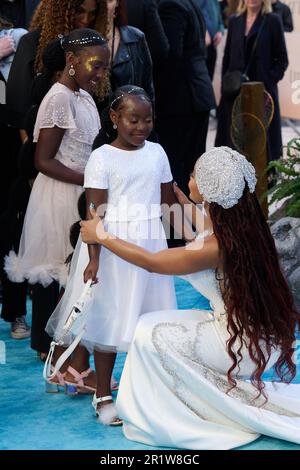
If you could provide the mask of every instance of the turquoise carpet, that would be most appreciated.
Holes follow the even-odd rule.
[[[44,383],[42,377],[42,363],[35,357],[35,352],[30,349],[28,340],[17,341],[10,338],[9,325],[1,320],[0,327],[0,449],[21,450],[53,449],[64,450],[147,450],[156,449],[124,439],[121,428],[104,427],[97,423],[90,403],[92,397],[66,397],[63,393],[55,394],[44,394]],[[208,302],[188,284],[182,280],[176,279],[176,290],[180,308],[208,308]],[[241,450],[300,450],[300,446],[286,442],[265,437],[261,437],[250,445],[244,446]],[[114,374],[119,381],[126,354],[121,353],[117,359]],[[300,370],[294,382],[300,383]],[[300,363],[300,348],[298,354]]]

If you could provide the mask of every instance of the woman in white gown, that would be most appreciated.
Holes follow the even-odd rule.
[[[147,270],[164,274],[184,275],[198,291],[210,300],[212,311],[163,311],[146,314],[140,319],[126,361],[121,380],[117,404],[119,414],[124,422],[124,434],[129,439],[151,445],[195,449],[229,449],[249,443],[261,434],[300,443],[300,386],[287,384],[295,377],[296,367],[293,356],[295,348],[295,331],[299,324],[299,316],[294,308],[292,297],[280,270],[275,245],[254,193],[256,181],[254,168],[242,155],[226,147],[220,147],[203,154],[198,160],[189,184],[191,199],[198,203],[204,203],[207,212],[206,231],[185,248],[167,250],[153,254],[131,244],[114,238],[105,232],[97,217],[92,221],[82,223],[82,237],[88,243],[97,241],[122,258]],[[267,387],[262,381],[262,373],[274,366],[282,382]]]

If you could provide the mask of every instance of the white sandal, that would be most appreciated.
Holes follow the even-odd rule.
[[[92,405],[94,409],[99,422],[105,425],[115,426],[119,426],[123,424],[123,421],[118,417],[116,407],[114,402],[106,405],[98,409],[98,404],[103,402],[112,400],[112,396],[96,397],[96,394],[93,395]]]

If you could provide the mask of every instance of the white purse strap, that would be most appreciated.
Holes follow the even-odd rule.
[[[50,349],[44,366],[43,372],[43,376],[46,381],[53,379],[62,366],[75,349],[80,342],[84,334],[86,327],[85,322],[80,329],[76,336],[72,342],[69,346],[59,358],[53,368],[52,364],[52,360],[54,352],[55,346],[62,346],[64,343],[64,339],[69,333],[74,323],[77,318],[79,313],[81,312],[87,297],[90,293],[91,287],[93,281],[89,279],[86,284],[83,290],[81,295],[78,300],[74,305],[63,327],[62,333],[59,338],[55,338],[57,341],[52,341],[50,345]]]

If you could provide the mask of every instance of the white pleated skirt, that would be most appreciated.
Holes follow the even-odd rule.
[[[101,249],[97,284],[93,285],[92,292],[92,298],[88,305],[86,329],[82,342],[90,351],[94,349],[102,351],[127,351],[132,340],[136,325],[141,315],[150,311],[176,308],[176,301],[173,277],[148,272],[121,259],[103,247]],[[83,274],[89,262],[88,247],[79,240],[75,250],[71,266],[70,276],[67,282],[65,293],[50,319],[47,325],[46,330],[50,336],[60,336],[64,323],[84,287]],[[131,222],[110,222],[106,224],[106,229],[112,234],[136,244],[152,252],[157,252],[167,248],[165,234],[160,218]]]
[[[39,283],[46,287],[55,280],[64,286],[68,274],[65,262],[68,256],[72,253],[73,249],[70,243],[70,229],[72,224],[79,220],[77,205],[78,199],[83,190],[81,186],[65,183],[39,173],[34,183],[26,212],[18,255],[14,251],[10,252],[5,261],[5,269],[10,280],[14,282],[22,282],[26,279],[32,284]]]

